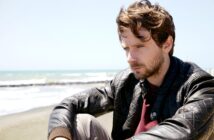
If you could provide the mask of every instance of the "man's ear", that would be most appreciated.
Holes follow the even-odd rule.
[[[171,50],[173,46],[173,40],[172,36],[168,36],[168,37],[165,42],[164,42],[162,46],[162,50],[166,53],[169,53]]]

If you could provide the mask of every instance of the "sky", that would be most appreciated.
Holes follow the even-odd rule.
[[[0,0],[0,71],[11,70],[75,70],[90,69],[94,70],[109,69],[122,69],[128,67],[125,54],[118,39],[116,22],[116,18],[121,7],[127,7],[134,0],[46,0]],[[176,0],[172,1],[166,0],[151,0],[152,3],[158,3],[171,13],[174,19],[176,30],[176,35],[174,56],[178,57],[185,61],[190,61],[194,62],[203,68],[214,68],[214,51],[213,47],[214,35],[214,15],[213,0]]]

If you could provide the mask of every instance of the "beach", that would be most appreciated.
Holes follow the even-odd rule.
[[[47,106],[49,107],[45,107],[33,109],[29,111],[14,114],[10,115],[2,116],[0,118],[0,139],[5,140],[47,140],[48,120],[50,114],[52,109],[53,109],[53,106]],[[110,134],[112,123],[112,113],[108,113],[99,117],[98,118],[98,119],[105,128],[107,128],[107,129]]]

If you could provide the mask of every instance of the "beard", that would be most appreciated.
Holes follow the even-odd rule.
[[[130,66],[136,78],[140,80],[145,79],[158,74],[161,68],[163,63],[164,63],[164,59],[163,55],[159,55],[155,57],[149,65],[142,64],[140,63],[136,63],[130,64]],[[140,69],[138,70],[134,70],[135,67],[137,67]]]

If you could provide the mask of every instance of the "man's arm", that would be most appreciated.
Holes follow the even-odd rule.
[[[71,139],[72,137],[73,124],[75,117],[76,113],[88,113],[94,115],[100,114],[110,110],[112,109],[113,101],[111,94],[111,88],[110,84],[104,88],[93,88],[85,91],[66,98],[58,105],[54,108],[51,114],[49,119],[48,134],[49,140],[56,138],[62,136],[60,137]]]

